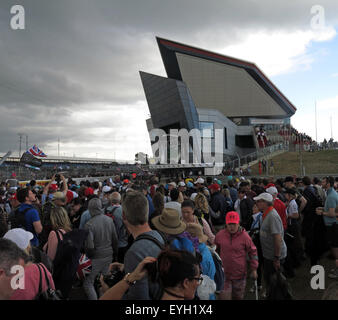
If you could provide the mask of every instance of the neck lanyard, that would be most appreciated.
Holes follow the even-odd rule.
[[[269,206],[271,207],[267,208],[263,214],[262,218],[263,222],[266,216],[267,216],[269,212],[273,210],[273,206]]]
[[[184,299],[184,297],[173,293],[165,289],[163,289],[164,291],[165,292],[170,295],[175,297],[178,298]]]

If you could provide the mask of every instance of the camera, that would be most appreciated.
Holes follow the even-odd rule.
[[[103,281],[106,283],[108,287],[112,287],[113,286],[117,283],[122,280],[125,274],[119,270],[113,270],[111,273],[103,276]]]
[[[55,176],[55,180],[58,184],[61,180],[60,174],[56,174]]]

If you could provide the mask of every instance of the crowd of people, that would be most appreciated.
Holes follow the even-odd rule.
[[[1,184],[0,243],[0,299],[21,300],[48,300],[71,299],[74,287],[82,287],[88,300],[110,300],[114,299],[135,300],[242,300],[245,295],[248,278],[253,278],[255,285],[247,289],[267,299],[272,299],[276,275],[283,275],[289,278],[297,276],[297,269],[309,258],[311,265],[316,265],[329,248],[334,262],[328,276],[338,281],[338,230],[337,211],[338,207],[337,180],[332,177],[316,178],[288,176],[283,179],[235,179],[228,177],[226,183],[211,177],[203,177],[161,181],[155,175],[144,181],[135,176],[116,176],[101,182],[82,181],[78,184],[71,178],[67,179],[61,174],[55,176],[42,188],[33,180],[24,187],[19,188]],[[14,266],[22,266],[25,276],[20,279]]]

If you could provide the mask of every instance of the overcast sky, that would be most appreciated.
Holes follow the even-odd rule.
[[[166,76],[155,37],[158,36],[254,62],[298,109],[291,122],[294,126],[315,138],[314,121],[314,104],[317,99],[318,125],[318,141],[331,136],[329,120],[332,115],[334,139],[338,140],[338,43],[336,29],[338,22],[338,1],[332,0],[315,2],[311,1],[225,0],[121,0],[60,0],[56,1],[38,0],[0,1],[0,154],[12,150],[17,156],[19,147],[19,132],[28,135],[29,146],[36,144],[48,155],[57,155],[57,139],[61,140],[60,155],[133,160],[136,152],[141,151],[151,154],[150,142],[145,121],[149,116],[149,111],[139,75],[139,70]],[[25,30],[12,30],[10,26],[11,6],[21,4],[25,9]],[[311,28],[311,8],[315,3],[325,8],[325,26],[319,30]]]

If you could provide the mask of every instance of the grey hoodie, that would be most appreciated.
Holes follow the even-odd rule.
[[[102,203],[100,199],[96,198],[90,200],[88,204],[88,208],[91,218],[85,225],[84,229],[89,230],[89,234],[85,244],[86,249],[86,253],[90,259],[98,259],[110,257],[117,257],[118,244],[118,240],[116,231],[114,223],[112,219],[104,214],[102,207]]]

